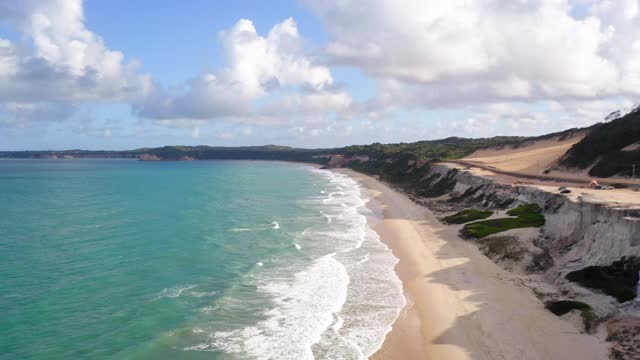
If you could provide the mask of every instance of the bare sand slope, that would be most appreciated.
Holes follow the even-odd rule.
[[[357,179],[370,190],[383,208],[384,220],[374,228],[400,259],[397,269],[409,298],[408,304],[388,335],[383,346],[371,359],[493,359],[581,359],[607,359],[607,345],[595,337],[579,333],[571,324],[550,314],[526,287],[518,285],[517,277],[501,269],[478,251],[474,246],[457,237],[457,227],[447,227],[440,224],[430,211],[414,203],[405,195],[392,189],[370,177],[348,170],[338,170]]]
[[[468,156],[462,159],[467,161],[474,162],[490,166],[503,171],[518,172],[525,174],[536,175],[541,173],[546,169],[556,164],[559,159],[576,143],[580,141],[584,136],[574,136],[564,140],[559,140],[556,138],[536,141],[517,148],[510,147],[506,147],[499,149],[487,149],[479,150]]]

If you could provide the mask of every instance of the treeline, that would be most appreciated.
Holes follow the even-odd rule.
[[[437,140],[429,140],[410,143],[405,143],[385,144],[375,143],[368,145],[355,145],[346,147],[340,150],[347,156],[364,155],[379,158],[397,155],[408,156],[418,159],[433,161],[457,159],[468,155],[479,149],[497,146],[515,145],[533,138],[527,137],[518,137],[496,136],[498,137],[473,139],[465,138],[453,137]]]
[[[273,160],[287,161],[307,162],[323,164],[327,162],[328,158],[322,155],[331,150],[323,149],[304,149],[281,146],[267,145],[268,146],[238,147],[180,146],[167,146],[159,148],[147,149],[143,149],[137,150],[142,153],[155,155],[165,160],[177,160],[186,157],[202,160]]]
[[[55,151],[30,151],[0,152],[0,158],[49,158],[53,157],[62,158],[66,157],[83,158],[138,158],[143,155],[154,155],[163,160],[180,160],[186,158],[191,158],[201,160],[223,159],[236,160],[277,160],[320,163],[326,163],[329,159],[320,155],[326,154],[328,150],[322,149],[300,149],[288,147],[270,145],[269,146],[239,147],[182,146],[168,146],[156,148],[146,148],[123,151],[99,151],[77,150]]]
[[[632,166],[636,164],[640,165],[640,150],[633,150],[625,151],[624,148],[640,141],[640,110],[636,108],[635,110],[624,116],[615,120],[595,126],[585,138],[570,148],[560,161],[560,165],[574,168],[585,169],[593,165],[589,172],[591,176],[606,177],[617,175],[632,176]]]

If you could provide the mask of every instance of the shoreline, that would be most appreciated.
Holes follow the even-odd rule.
[[[331,169],[353,178],[369,192],[382,209],[384,219],[371,226],[399,260],[395,270],[402,282],[406,303],[378,351],[369,358],[374,360],[401,359],[602,359],[608,358],[608,344],[594,336],[580,333],[573,325],[547,311],[531,291],[520,282],[518,276],[503,270],[479,252],[475,246],[459,238],[456,226],[442,225],[430,210],[411,201],[408,196],[369,176],[347,169]]]

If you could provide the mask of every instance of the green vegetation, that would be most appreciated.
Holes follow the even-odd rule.
[[[340,150],[345,156],[366,155],[379,159],[396,157],[403,154],[410,155],[416,159],[420,159],[432,161],[455,159],[461,158],[470,154],[479,149],[496,146],[512,145],[516,145],[530,138],[518,137],[496,136],[498,137],[473,139],[453,137],[437,140],[422,141],[411,143],[401,143],[387,144],[375,143],[368,145],[355,145],[346,147]]]
[[[496,262],[504,260],[521,261],[526,253],[526,249],[518,242],[516,237],[512,236],[495,236],[485,238],[478,241],[480,245],[479,249],[482,253]]]
[[[573,310],[592,310],[591,306],[585,303],[577,301],[571,300],[561,300],[559,301],[553,301],[545,303],[545,308],[546,308],[557,316],[561,316]]]
[[[639,280],[640,262],[640,258],[636,257],[624,257],[619,260],[615,261],[610,265],[606,266],[590,266],[583,269],[571,272],[566,275],[566,279],[575,282],[585,287],[600,290],[606,294],[614,297],[621,303],[634,299],[637,295],[637,285]]]
[[[603,155],[600,161],[599,161],[590,169],[589,174],[593,176],[602,177],[608,177],[616,175],[632,177],[633,173],[632,166],[636,164],[636,177],[638,177],[638,166],[640,163],[640,150],[634,151],[617,151]]]
[[[596,328],[597,323],[599,319],[598,315],[591,309],[581,310],[581,316],[586,332],[590,332]]]
[[[123,151],[93,151],[77,150],[55,151],[31,151],[9,152],[0,152],[0,158],[36,158],[63,157],[94,158],[137,158],[144,154],[155,155],[164,160],[177,160],[186,157],[202,160],[217,159],[230,159],[243,160],[247,159],[258,160],[277,160],[309,162],[324,164],[328,161],[328,157],[321,156],[328,152],[324,149],[301,149],[271,145],[266,146],[238,147],[183,146],[168,146],[156,148],[145,148]]]
[[[348,167],[360,172],[381,177],[384,180],[400,185],[409,185],[419,183],[426,175],[431,167],[427,164],[419,168],[414,167],[409,171],[410,167],[408,165],[410,161],[415,161],[415,156],[407,153],[397,153],[388,157],[375,158],[368,155],[359,155],[362,156],[369,156],[369,161],[362,161],[356,160],[349,163]]]
[[[640,109],[636,108],[634,111],[618,119],[602,124],[595,125],[586,137],[569,149],[562,159],[560,165],[583,169],[587,168],[595,163],[588,173],[593,176],[608,177],[615,175],[621,175],[632,176],[632,164],[640,164],[640,150],[622,151],[623,148],[640,141]]]
[[[331,152],[338,153],[350,158],[357,157],[367,157],[366,161],[355,160],[348,163],[347,167],[363,173],[378,176],[383,180],[402,187],[408,191],[422,197],[436,197],[444,194],[452,190],[456,184],[455,176],[458,170],[453,170],[445,174],[428,174],[432,162],[443,160],[457,159],[468,155],[481,148],[496,146],[515,145],[527,139],[519,137],[498,137],[482,139],[470,139],[452,137],[441,140],[423,141],[411,143],[356,145],[338,149],[332,149]]]
[[[475,222],[465,225],[461,232],[464,237],[483,238],[489,235],[502,232],[513,229],[532,227],[539,227],[544,225],[545,221],[544,215],[541,214],[541,210],[537,204],[526,204],[508,211],[507,214],[514,217],[493,219]]]
[[[589,332],[594,329],[597,322],[599,318],[595,313],[590,305],[579,301],[569,300],[562,300],[558,301],[554,301],[548,302],[545,305],[546,308],[557,316],[561,316],[573,310],[579,310],[586,331]]]
[[[446,223],[453,224],[462,224],[473,221],[478,220],[485,219],[491,216],[493,213],[492,211],[484,210],[467,209],[459,212],[453,215],[448,216],[443,218]]]
[[[524,217],[538,217],[541,211],[540,207],[534,203],[528,203],[530,204],[525,204],[515,208],[508,211],[507,210],[507,214],[511,216]]]

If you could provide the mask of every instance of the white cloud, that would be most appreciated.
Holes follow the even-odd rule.
[[[223,124],[219,138],[230,139],[269,137],[307,145],[378,141],[414,140],[454,135],[475,136],[539,133],[592,124],[621,105],[629,106],[640,93],[640,0],[448,0],[374,0],[364,3],[350,0],[303,1],[324,21],[331,38],[322,57],[310,52],[293,19],[286,19],[260,35],[251,21],[244,19],[219,34],[226,66],[201,73],[177,87],[166,87],[142,72],[140,63],[127,59],[123,53],[109,48],[103,39],[86,26],[82,0],[25,0],[21,1],[0,1],[0,25],[16,30],[19,39],[0,38],[0,126],[27,126],[43,119],[70,119],[79,103],[110,102],[131,104],[134,112],[148,123],[179,129],[195,139],[211,133],[209,125]],[[375,93],[370,101],[357,101],[340,85],[328,64],[358,67],[375,80]],[[428,119],[408,119],[407,112],[428,109]],[[112,127],[99,127],[94,133],[110,136]],[[120,131],[113,127],[114,139]]]
[[[458,0],[445,1],[427,0],[369,1],[365,7],[357,1],[329,0],[307,2],[310,8],[322,18],[333,38],[326,48],[336,62],[362,68],[378,80],[381,90],[378,99],[381,106],[447,107],[460,104],[568,99],[589,99],[640,94],[640,19],[637,0],[604,0],[600,1],[538,0],[523,1],[501,0],[478,1]],[[572,15],[579,7],[586,15],[580,18]]]
[[[266,36],[259,36],[251,20],[241,19],[230,29],[220,33],[220,39],[225,49],[228,66],[215,73],[203,73],[186,84],[185,90],[171,93],[156,84],[145,100],[137,106],[138,114],[143,117],[168,120],[201,119],[219,119],[257,124],[277,124],[290,121],[292,116],[296,116],[298,121],[321,118],[348,109],[352,100],[347,93],[336,88],[329,68],[316,64],[306,52],[295,22],[290,18],[274,26]]]
[[[84,23],[83,4],[81,0],[25,0],[8,2],[1,5],[0,23],[16,29],[25,37],[27,43],[15,43],[7,39],[0,39],[0,101],[47,101],[66,102],[89,101],[127,101],[143,94],[149,80],[148,76],[139,74],[137,62],[125,62],[121,52],[108,49],[101,37],[88,30]]]

